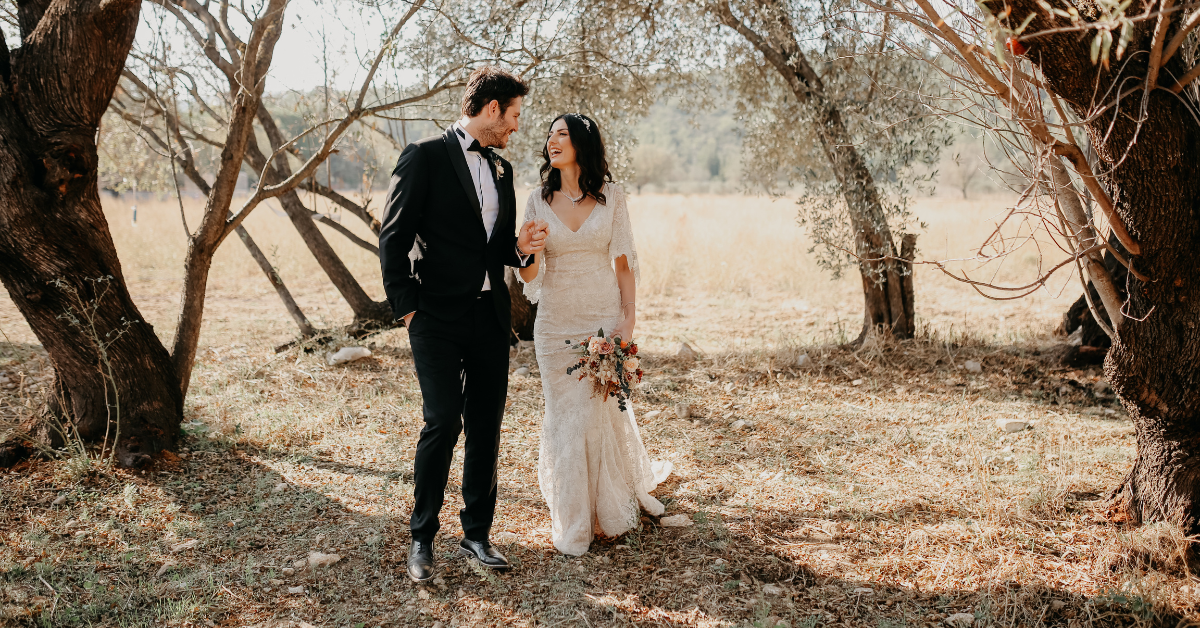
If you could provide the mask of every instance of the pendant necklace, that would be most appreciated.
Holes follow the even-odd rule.
[[[572,202],[573,208],[587,196],[581,191],[578,197],[573,197],[566,192],[564,187],[560,189],[560,190],[566,198]]]

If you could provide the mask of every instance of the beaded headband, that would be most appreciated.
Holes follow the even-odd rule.
[[[588,133],[591,133],[591,121],[587,118],[581,114],[577,113],[569,113],[568,115],[573,116],[583,123]]]

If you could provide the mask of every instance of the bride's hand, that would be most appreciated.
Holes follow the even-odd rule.
[[[627,318],[617,325],[613,332],[613,337],[618,337],[622,340],[631,341],[633,337],[634,322],[632,318]]]

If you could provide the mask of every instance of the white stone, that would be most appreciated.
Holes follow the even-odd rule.
[[[304,586],[300,585],[302,586],[289,587],[287,590],[289,594],[304,594],[305,590]]]
[[[774,584],[765,584],[762,589],[764,595],[772,596],[776,596],[784,594],[784,590],[781,586]]]
[[[802,369],[813,368],[813,362],[810,358],[807,353],[801,355],[796,359],[795,366],[797,368]]]
[[[858,595],[873,595],[875,591],[871,588],[861,587],[853,589],[853,594]]]
[[[308,564],[315,568],[318,567],[330,566],[341,560],[341,556],[337,554],[327,554],[315,551],[310,551],[307,560]]]
[[[684,342],[679,347],[676,352],[675,357],[687,360],[694,360],[697,356],[697,352],[688,343]]]
[[[730,427],[735,430],[740,430],[746,426],[746,421],[740,419],[733,422]]]
[[[496,533],[493,537],[493,539],[496,543],[505,544],[509,544],[517,542],[518,538],[518,535],[512,532],[506,531]]]
[[[865,380],[861,379],[855,379],[850,383],[854,386],[859,386],[863,384]]]
[[[275,485],[272,490],[273,493],[278,493],[283,491],[287,489],[288,485],[284,482],[280,482]]]
[[[644,414],[642,418],[649,419],[653,419],[659,416],[662,412],[658,410],[654,410]]]
[[[528,375],[530,371],[529,367],[523,366],[514,371],[514,375],[520,377],[524,377]]]
[[[364,347],[343,347],[337,351],[329,354],[326,361],[329,366],[333,366],[342,364],[369,357],[372,355],[371,351]]]
[[[693,521],[691,517],[685,514],[680,514],[661,518],[659,523],[664,527],[689,527],[693,525]]]
[[[1017,419],[1005,418],[998,418],[995,422],[997,427],[1002,431],[1009,433],[1013,433],[1024,430],[1030,427],[1030,423],[1027,421]]]
[[[677,418],[684,419],[688,419],[691,415],[691,408],[689,404],[684,403],[680,403],[675,406],[675,414]]]
[[[58,506],[59,505],[63,505],[67,499],[67,495],[61,495],[54,500],[53,499],[52,505]]]
[[[965,628],[971,626],[975,623],[975,618],[973,614],[967,613],[956,613],[949,616],[945,619],[946,623],[957,628]]]
[[[286,567],[281,570],[282,575],[286,577],[290,577],[294,575],[296,570],[291,567]]]
[[[965,362],[964,366],[967,371],[973,373],[982,373],[982,364],[979,362],[969,360]]]
[[[199,545],[200,541],[197,539],[191,539],[172,546],[169,549],[171,553],[175,553],[194,548]]]

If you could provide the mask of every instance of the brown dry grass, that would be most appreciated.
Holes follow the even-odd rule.
[[[415,588],[404,576],[413,448],[420,425],[419,395],[403,330],[373,337],[374,357],[342,367],[326,367],[319,353],[271,351],[293,333],[275,297],[234,240],[219,255],[187,414],[185,451],[142,473],[120,471],[72,480],[59,462],[30,462],[0,475],[0,622],[16,625],[328,626],[609,625],[940,626],[953,614],[970,613],[978,626],[1157,625],[1196,615],[1197,599],[1184,539],[1171,527],[1120,528],[1097,517],[1097,498],[1127,470],[1134,451],[1133,431],[1119,406],[1097,390],[1100,372],[1056,368],[1051,329],[1068,301],[1046,293],[1017,302],[989,302],[922,267],[917,280],[922,339],[900,343],[874,338],[855,353],[835,345],[858,331],[861,304],[855,277],[833,282],[815,269],[789,203],[737,197],[642,196],[631,200],[644,271],[639,329],[649,370],[638,404],[645,442],[653,456],[674,461],[677,472],[655,492],[671,513],[691,516],[690,528],[664,528],[646,517],[640,529],[573,559],[554,553],[535,473],[542,392],[529,348],[514,351],[512,367],[534,366],[531,377],[513,376],[501,458],[501,501],[494,531],[515,534],[502,548],[518,567],[511,574],[490,574],[454,558],[458,474],[451,479],[438,548],[440,577],[431,587]],[[129,226],[125,207],[110,207],[115,234],[138,305],[164,334],[173,327],[182,229],[170,203],[143,205],[138,227]],[[310,314],[332,327],[349,314],[319,276],[283,218],[262,211],[248,223]],[[929,200],[919,211],[931,227],[922,240],[933,258],[959,256],[987,230],[985,219],[1001,203]],[[23,383],[4,392],[7,402],[35,404],[47,370],[46,359],[8,301],[0,307],[4,335],[0,368]],[[342,555],[333,567],[286,572],[312,550]],[[374,258],[346,247],[348,262],[364,281],[374,276]],[[1029,419],[1033,429],[1003,435],[994,424],[1000,416]],[[671,357],[685,339],[703,352],[694,363]],[[669,418],[680,402],[693,407],[693,419]],[[1013,278],[1033,266],[1027,259],[1006,272]],[[961,369],[966,359],[982,362],[982,374]],[[813,368],[795,368],[798,355],[808,354]]]

